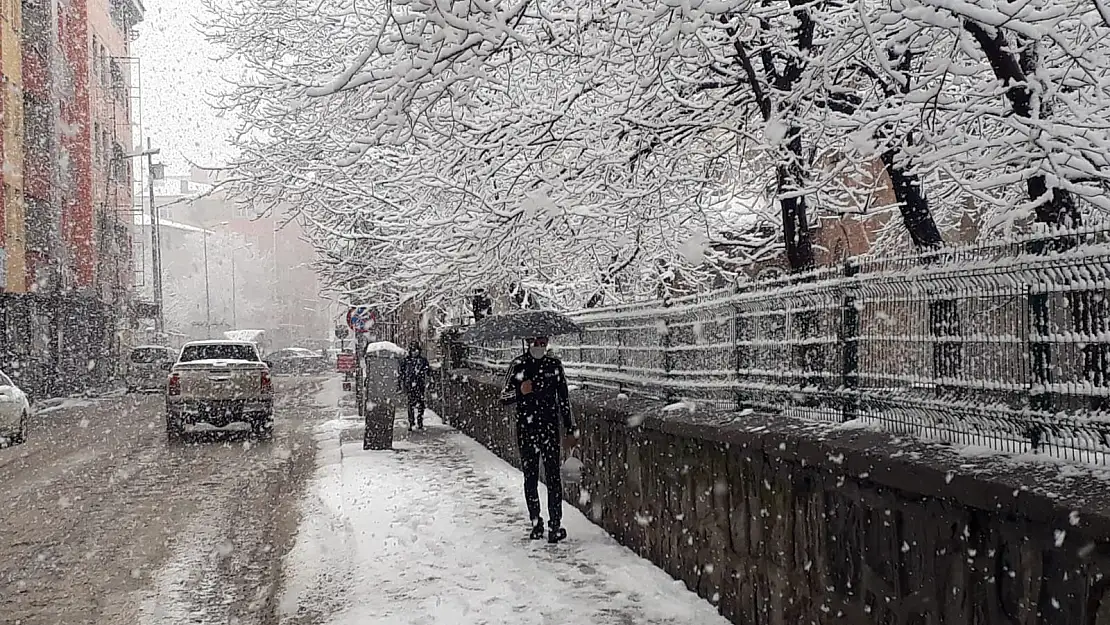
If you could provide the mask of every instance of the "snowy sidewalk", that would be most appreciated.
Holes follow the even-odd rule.
[[[451,625],[476,624],[607,624],[649,623],[727,625],[713,607],[647,561],[625,549],[568,504],[563,507],[569,541],[558,545],[528,540],[520,473],[462,434],[445,427],[437,417],[428,418],[428,431],[409,435],[398,429],[394,451],[362,451],[361,442],[340,442],[340,433],[359,424],[348,420],[333,421],[320,429],[318,470],[311,483],[296,544],[285,560],[285,586],[279,609],[282,623],[344,625],[357,623]]]

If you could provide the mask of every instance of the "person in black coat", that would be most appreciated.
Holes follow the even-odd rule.
[[[570,407],[568,388],[564,369],[559,359],[547,353],[548,340],[545,336],[529,339],[530,347],[510,364],[501,398],[504,405],[515,404],[517,417],[517,431],[526,502],[532,527],[530,536],[533,540],[543,538],[544,530],[538,487],[540,464],[542,460],[548,495],[549,532],[548,541],[554,543],[566,538],[566,530],[561,526],[562,514],[561,449],[559,428],[561,423],[567,436],[563,443],[573,445],[576,435]]]
[[[421,346],[414,342],[410,344],[407,356],[400,361],[398,377],[398,391],[406,394],[408,401],[408,430],[413,431],[414,423],[418,429],[423,430],[424,426],[423,420],[425,408],[425,393],[430,372],[430,365],[428,361],[422,354]]]

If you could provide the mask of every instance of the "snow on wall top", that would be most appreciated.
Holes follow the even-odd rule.
[[[366,354],[369,355],[392,354],[400,356],[406,356],[408,352],[391,341],[379,341],[367,345],[366,350]]]

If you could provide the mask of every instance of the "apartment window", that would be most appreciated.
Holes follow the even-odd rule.
[[[129,160],[124,158],[124,150],[118,142],[112,141],[112,166],[113,176],[117,181],[130,181]]]
[[[93,140],[94,160],[97,161],[102,157],[102,152],[100,140],[101,135],[99,122],[94,122],[92,140]]]
[[[119,63],[116,59],[112,58],[110,61],[110,74],[113,93],[116,99],[124,99],[126,92],[125,84],[122,69]]]

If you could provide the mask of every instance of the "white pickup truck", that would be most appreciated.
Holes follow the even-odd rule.
[[[166,405],[166,421],[167,435],[171,440],[180,438],[189,426],[204,424],[221,428],[233,423],[247,423],[254,435],[261,438],[269,438],[273,431],[273,387],[268,364],[262,361],[254,344],[246,341],[208,340],[187,343],[170,369],[167,382]]]

